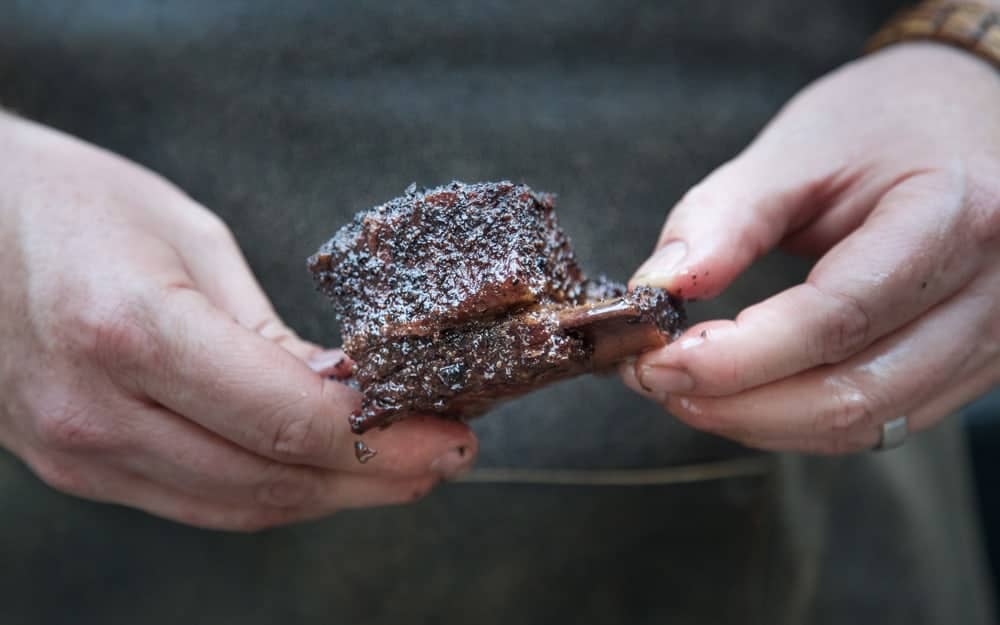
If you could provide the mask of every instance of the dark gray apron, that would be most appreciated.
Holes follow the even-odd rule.
[[[174,181],[229,222],[279,313],[306,337],[330,344],[339,336],[326,303],[313,289],[303,259],[354,212],[399,194],[410,183],[511,179],[559,194],[559,216],[587,268],[623,280],[649,253],[666,212],[684,190],[743,147],[784,101],[809,81],[852,57],[896,3],[776,0],[742,3],[715,1],[446,2],[6,1],[0,9],[0,103],[133,159]],[[759,455],[687,428],[609,378],[575,380],[510,404],[475,425],[482,439],[481,469],[466,482],[446,485],[413,507],[345,513],[321,522],[247,536],[207,532],[171,524],[128,509],[84,502],[50,491],[9,455],[0,459],[0,623],[626,623],[987,623],[990,619],[978,531],[971,517],[964,446],[954,423],[915,438],[899,451],[832,461]],[[803,261],[777,255],[767,258],[717,301],[693,306],[694,318],[728,315],[804,277]]]

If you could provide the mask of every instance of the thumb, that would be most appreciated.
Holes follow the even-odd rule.
[[[653,254],[636,272],[630,282],[631,287],[642,285],[663,288],[685,298],[710,298],[716,296],[755,260],[773,248],[789,233],[807,224],[820,209],[827,184],[815,159],[797,159],[794,154],[751,146],[747,151],[718,169],[702,182],[691,189],[669,215]]]

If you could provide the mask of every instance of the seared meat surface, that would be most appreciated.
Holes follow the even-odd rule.
[[[662,290],[640,288],[629,294],[623,286],[603,280],[587,280],[578,265],[568,240],[556,222],[552,197],[509,182],[464,185],[458,182],[430,190],[408,189],[405,195],[359,214],[308,260],[319,289],[329,296],[341,321],[344,350],[357,363],[355,377],[364,398],[361,412],[352,416],[352,428],[359,433],[417,412],[460,418],[482,413],[494,403],[560,379],[608,367],[627,356],[665,344],[684,322],[680,301]]]

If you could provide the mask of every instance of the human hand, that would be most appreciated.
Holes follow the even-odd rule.
[[[19,456],[48,484],[73,495],[130,506],[185,523],[214,528],[249,530],[327,515],[339,509],[413,501],[427,492],[436,482],[471,465],[478,443],[466,425],[431,418],[408,420],[364,438],[379,454],[371,463],[357,463],[347,417],[360,404],[358,393],[328,378],[341,355],[301,340],[282,324],[251,274],[231,234],[220,220],[157,176],[129,162],[48,129],[0,113],[0,261],[5,269],[0,295],[0,444]]]
[[[742,311],[734,321],[715,320],[695,325],[674,343],[621,368],[626,383],[693,426],[763,449],[842,453],[870,449],[878,442],[881,423],[906,414],[911,429],[924,429],[1000,382],[1000,76],[983,61],[940,44],[897,45],[838,70],[795,97],[748,149],[691,190],[669,216],[654,254],[637,272],[632,282],[682,291],[685,297],[706,298],[718,294],[759,256],[781,243],[791,250],[821,257],[805,282]]]

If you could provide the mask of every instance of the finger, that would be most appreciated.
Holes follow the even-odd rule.
[[[248,506],[296,507],[318,505],[334,506],[341,502],[342,493],[326,488],[324,484],[339,477],[354,477],[353,473],[286,464],[257,456],[178,416],[158,407],[144,407],[130,411],[131,429],[128,441],[119,446],[120,452],[105,456],[106,461],[148,479],[204,499]],[[442,479],[448,476],[425,467],[411,474],[397,469],[414,467],[398,463],[384,463],[367,474],[396,479],[413,478]],[[324,501],[323,497],[334,497],[331,501]]]
[[[667,393],[658,392],[653,389],[649,388],[643,386],[638,377],[636,371],[636,361],[633,359],[622,362],[618,366],[618,373],[624,384],[630,389],[636,393],[653,401],[661,404],[667,400]]]
[[[908,414],[909,424],[913,430],[918,431],[935,425],[942,415],[952,414],[1000,385],[1000,361],[995,361],[993,368],[977,371],[966,376],[956,375],[942,391],[931,396],[921,405]]]
[[[918,430],[932,426],[943,415],[950,414],[1000,385],[1000,302],[995,295],[1000,292],[1000,272],[985,273],[962,292],[962,296],[986,305],[992,301],[992,312],[976,340],[975,356],[966,360],[959,366],[953,368],[947,382],[918,407],[908,413],[911,428]]]
[[[306,362],[313,371],[322,376],[329,377],[340,380],[344,380],[349,378],[353,375],[355,364],[341,349],[329,349],[320,351],[312,354]]]
[[[932,427],[945,415],[952,415],[962,407],[980,397],[996,386],[1000,380],[997,371],[981,370],[953,376],[932,393],[911,412],[906,414],[908,431],[916,432]],[[748,447],[769,451],[790,451],[822,455],[837,455],[874,449],[881,439],[881,432],[879,427],[853,428],[840,437],[810,437],[750,436],[738,438],[738,442]]]
[[[923,400],[916,403],[914,409],[905,413],[910,431],[918,431],[931,427],[939,421],[943,415],[949,415],[1000,384],[1000,358],[995,357],[1000,348],[990,346],[988,329],[982,335],[976,355],[967,359],[950,371],[950,375],[926,395]],[[781,436],[772,434],[767,436],[752,435],[741,437],[738,441],[747,446],[772,451],[794,451],[823,454],[838,454],[873,448],[880,441],[880,428],[859,427],[851,430],[841,437],[814,437],[809,438]],[[985,302],[993,299],[992,293],[1000,286],[1000,278],[985,276],[983,280],[977,280],[963,293],[963,297],[973,297]],[[995,311],[991,317],[997,318]]]
[[[795,451],[818,454],[838,454],[862,448],[869,448],[878,442],[877,435],[870,431],[863,431],[859,433],[850,432],[842,439],[829,440],[825,438],[795,436],[791,437],[771,434],[767,436],[730,428],[716,431],[716,433],[732,439],[746,447],[768,451]],[[636,364],[626,362],[619,365],[619,373],[625,385],[635,392],[669,409],[668,394],[643,387],[636,373]]]
[[[233,316],[239,324],[275,342],[304,361],[323,359],[321,347],[300,337],[283,323],[253,274],[231,231],[220,219],[202,207],[192,203],[191,209],[185,212],[186,227],[171,229],[172,243],[183,259],[186,268],[197,287],[217,307]]]
[[[435,478],[418,478],[394,480],[372,476],[338,476],[325,481],[319,499],[296,506],[279,507],[267,505],[235,505],[214,499],[192,495],[184,491],[130,472],[99,464],[81,462],[76,458],[31,455],[27,459],[29,466],[46,483],[64,493],[99,502],[119,504],[184,524],[211,529],[251,531],[327,516],[344,509],[395,505],[417,501],[428,493],[436,482]]]
[[[929,428],[938,423],[943,415],[952,415],[962,407],[994,388],[1000,381],[997,371],[979,370],[966,374],[954,375],[911,412],[906,414],[909,431],[916,432]],[[750,436],[737,439],[743,446],[769,451],[790,451],[822,455],[838,455],[874,449],[881,439],[880,427],[855,428],[838,437],[804,437]]]
[[[414,420],[370,438],[381,446],[377,459],[362,465],[354,459],[354,438],[347,417],[359,407],[360,397],[354,390],[314,373],[305,364],[275,344],[238,325],[210,304],[201,294],[189,289],[172,289],[145,310],[128,312],[133,318],[113,323],[106,339],[121,356],[112,360],[114,378],[139,396],[146,396],[252,453],[282,462],[369,473],[385,468],[410,473],[445,464],[464,450],[460,463],[470,463],[476,446],[472,432],[462,423],[437,419]]]
[[[384,465],[383,471],[398,474],[414,474],[421,468],[428,467],[425,460],[432,458],[428,470],[432,473],[451,479],[471,469],[478,455],[479,443],[473,432],[463,423],[432,416],[412,415],[386,428],[373,430],[365,433],[363,439],[367,447],[377,451],[377,456],[370,462],[360,466],[357,462],[344,470],[359,472],[369,472],[364,468],[368,464]]]
[[[666,405],[671,412],[694,426],[740,440],[769,438],[786,439],[823,439],[841,441],[851,433],[875,431],[882,423],[902,415],[912,414],[948,383],[954,372],[972,366],[983,367],[989,356],[981,337],[990,324],[992,301],[988,298],[957,296],[909,326],[843,363],[820,367],[779,381],[726,397],[671,396]]]
[[[983,251],[961,243],[973,239],[964,231],[963,199],[959,184],[948,174],[930,174],[909,179],[888,193],[867,223],[830,251],[815,268],[807,281],[743,311],[734,322],[712,322],[691,328],[681,340],[639,359],[638,373],[644,385],[661,393],[679,392],[697,395],[728,395],[822,365],[840,362],[908,323],[967,284],[983,263]]]
[[[741,155],[718,169],[702,182],[690,190],[671,212],[663,228],[655,252],[636,272],[629,286],[644,285],[664,288],[684,297],[701,299],[717,295],[757,258],[777,245],[788,232],[800,227],[824,207],[847,183],[847,176],[836,168],[836,159],[824,162],[811,155],[816,149],[807,150],[806,156],[770,149],[758,141]]]
[[[726,436],[747,447],[767,451],[794,451],[817,454],[837,454],[864,448],[871,448],[878,442],[877,433],[873,431],[851,432],[842,439],[832,439],[815,437],[809,438],[798,436],[763,436],[730,429],[718,431],[715,433]],[[666,404],[670,396],[641,387],[635,372],[635,363],[622,363],[619,368],[619,372],[625,384],[635,392],[661,404]]]

